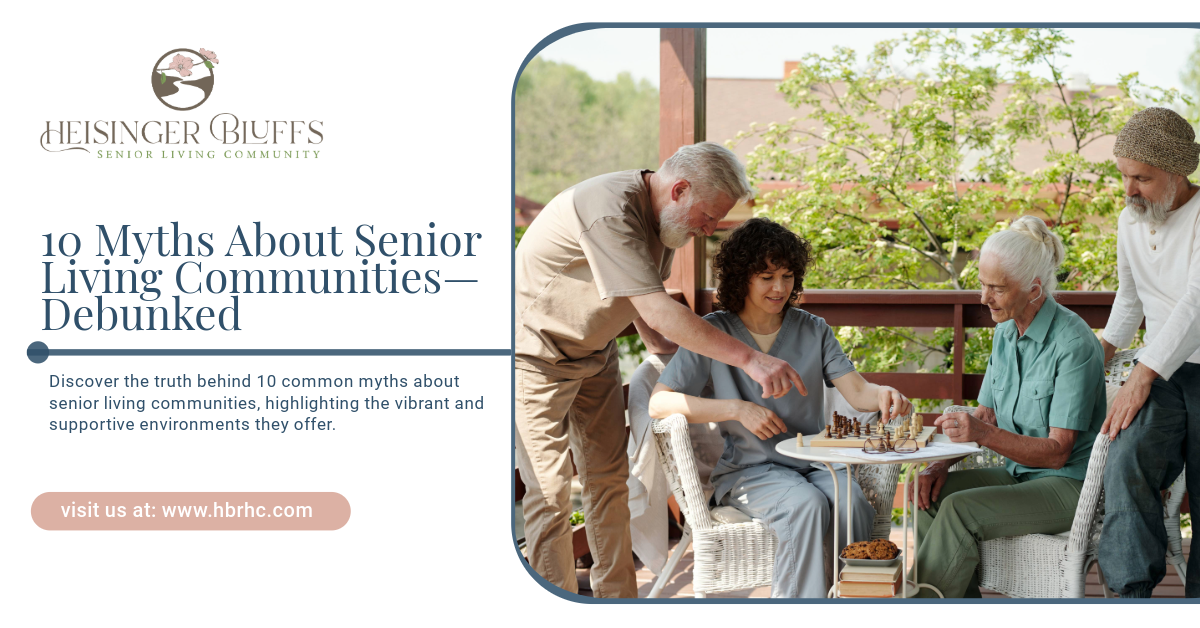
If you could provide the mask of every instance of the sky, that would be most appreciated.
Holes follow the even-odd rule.
[[[764,78],[781,79],[785,60],[798,60],[807,53],[830,54],[834,45],[846,46],[864,54],[877,40],[897,37],[916,28],[890,28],[822,29],[764,29],[708,28],[707,73],[711,78]],[[1072,55],[1067,64],[1067,74],[1084,73],[1097,84],[1115,84],[1120,74],[1138,70],[1143,84],[1167,88],[1183,88],[1179,76],[1189,55],[1196,48],[1198,29],[1099,29],[1063,29],[1075,42],[1067,48]],[[611,81],[621,72],[630,72],[635,80],[646,79],[658,86],[659,49],[657,28],[632,29],[599,29],[572,34],[549,45],[539,53],[544,59],[568,63],[585,71],[594,79]],[[959,29],[959,37],[965,37],[984,29]]]

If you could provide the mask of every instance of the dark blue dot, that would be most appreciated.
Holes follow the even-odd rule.
[[[27,349],[27,357],[32,363],[39,364],[45,362],[49,356],[49,348],[44,342],[36,341],[31,343]]]

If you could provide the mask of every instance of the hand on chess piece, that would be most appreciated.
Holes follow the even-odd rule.
[[[895,389],[887,386],[880,386],[878,390],[878,406],[881,414],[880,421],[886,423],[898,417],[903,416],[912,411],[912,406],[908,399],[906,398]]]
[[[949,437],[952,442],[974,442],[983,445],[993,431],[1000,429],[978,419],[971,414],[964,412],[945,413],[935,421],[935,426],[940,427],[945,435]]]

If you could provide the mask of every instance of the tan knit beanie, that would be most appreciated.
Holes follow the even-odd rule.
[[[1114,156],[1127,158],[1159,168],[1167,172],[1187,177],[1200,166],[1200,144],[1195,143],[1195,132],[1183,117],[1169,109],[1158,107],[1149,107],[1133,115],[1118,135],[1113,150]]]

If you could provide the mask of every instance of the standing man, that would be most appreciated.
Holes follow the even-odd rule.
[[[1166,108],[1148,108],[1134,115],[1119,134],[1113,150],[1126,188],[1126,207],[1119,217],[1117,250],[1119,289],[1101,342],[1108,362],[1119,347],[1129,346],[1144,314],[1147,328],[1145,348],[1140,351],[1137,365],[1113,402],[1101,431],[1113,438],[1105,473],[1106,515],[1099,547],[1099,562],[1109,586],[1122,597],[1147,598],[1165,575],[1167,543],[1160,492],[1173,482],[1185,464],[1191,512],[1200,512],[1200,193],[1186,178],[1197,169],[1200,153],[1193,129],[1180,115]],[[1188,565],[1185,596],[1200,597],[1200,553],[1193,552]]]
[[[515,416],[517,465],[527,489],[523,502],[528,559],[533,569],[555,586],[577,593],[570,522],[571,448],[583,487],[582,500],[588,541],[594,562],[592,569],[593,592],[599,597],[637,597],[629,527],[625,417],[615,338],[632,321],[650,353],[673,354],[679,346],[740,368],[763,387],[763,397],[783,397],[795,385],[800,394],[808,394],[798,374],[785,362],[756,350],[720,331],[666,294],[663,282],[669,275],[674,251],[695,236],[711,234],[734,205],[752,194],[743,168],[731,151],[709,142],[681,147],[658,171],[636,170],[608,174],[584,181],[556,196],[527,230],[516,252],[515,285]]]

